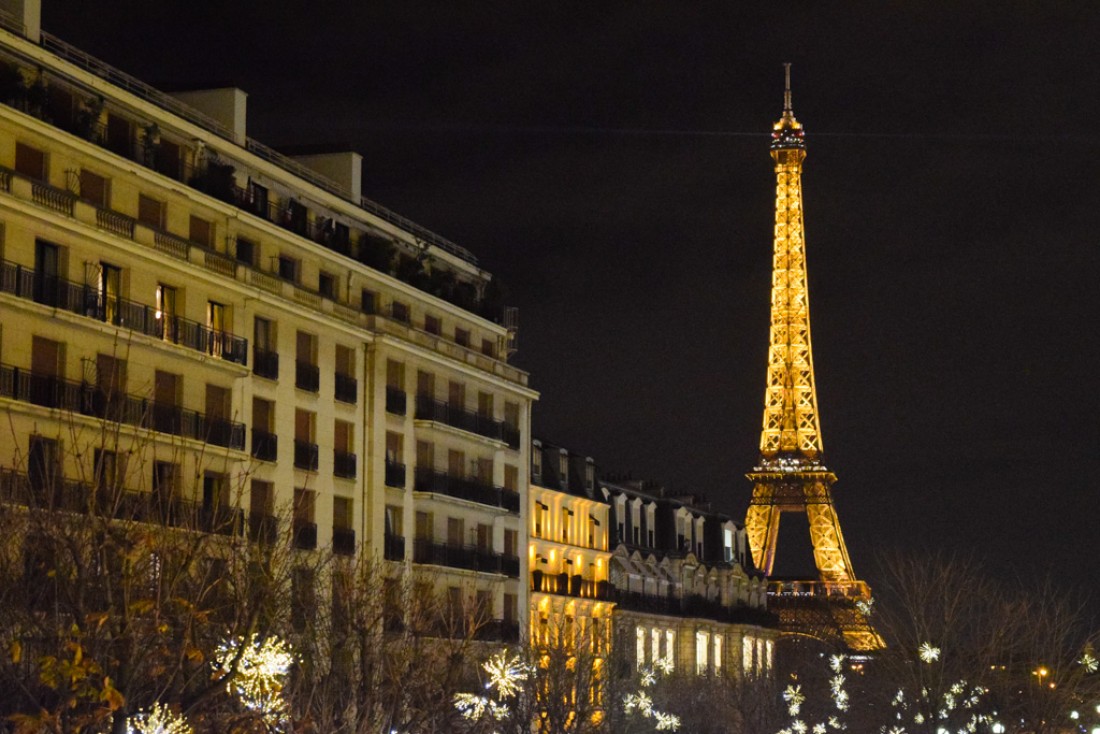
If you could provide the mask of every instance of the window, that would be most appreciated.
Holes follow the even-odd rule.
[[[447,517],[447,541],[449,545],[458,547],[464,545],[464,520],[460,518]]]
[[[434,374],[424,371],[418,370],[417,375],[417,393],[418,397],[422,397],[434,399],[435,395],[435,383]]]
[[[35,404],[50,407],[57,407],[62,395],[60,380],[64,375],[64,347],[62,343],[37,336],[32,336],[31,372],[31,388],[30,401]]]
[[[469,347],[470,343],[470,330],[455,327],[455,342],[459,345],[465,347]]]
[[[425,318],[424,330],[430,334],[439,335],[441,334],[441,321],[438,317],[431,315],[426,315]]]
[[[409,323],[410,319],[410,311],[408,305],[404,303],[395,300],[392,303],[391,314],[393,319],[405,323]]]
[[[203,509],[210,511],[227,507],[229,503],[229,486],[226,475],[218,472],[206,471],[203,476]]]
[[[253,213],[265,218],[270,219],[269,206],[269,197],[267,188],[253,181],[249,181],[248,189],[249,207]]]
[[[459,450],[448,449],[448,474],[453,477],[458,478],[462,478],[466,476],[465,467],[465,453]]]
[[[333,527],[336,529],[349,530],[352,528],[353,516],[353,499],[348,497],[335,496],[333,499]]]
[[[722,663],[722,645],[723,639],[721,634],[715,634],[713,640],[713,666],[715,675],[721,675]]]
[[[189,239],[197,244],[206,248],[213,248],[214,244],[214,227],[213,222],[191,214],[189,228]]]
[[[562,508],[561,513],[561,536],[562,542],[568,543],[571,542],[570,532],[573,512],[567,508]]]
[[[723,560],[726,562],[732,562],[733,558],[733,531],[729,528],[723,528]]]
[[[504,529],[504,544],[503,553],[507,556],[514,556],[518,555],[518,531],[514,529]]]
[[[651,664],[654,664],[661,659],[660,652],[660,644],[663,637],[660,630],[656,628],[650,628],[650,650],[651,656],[650,660]]]
[[[159,283],[156,290],[156,317],[160,334],[165,341],[176,343],[179,335],[178,322],[178,293],[177,288]]]
[[[335,369],[337,374],[348,376],[353,376],[355,373],[355,353],[354,349],[341,345],[336,345],[335,358]]]
[[[541,482],[542,466],[542,454],[541,447],[537,444],[533,444],[531,452],[531,459],[532,465],[531,469],[533,482]]]
[[[48,492],[53,492],[60,488],[62,473],[60,445],[57,440],[44,437],[33,433],[30,437],[27,460],[28,480],[31,490],[41,498]]]
[[[291,582],[291,625],[295,631],[302,632],[307,625],[308,620],[316,613],[316,605],[314,576],[311,569],[301,568],[295,568],[292,573]]]
[[[376,312],[377,300],[375,292],[365,288],[361,290],[361,312],[368,314],[372,314]]]
[[[226,334],[229,330],[229,308],[223,304],[213,301],[208,301],[207,308],[207,327],[211,332],[208,350],[211,355],[220,357],[225,353]]]
[[[479,551],[484,552],[490,552],[492,549],[492,529],[490,525],[483,523],[478,523],[476,527],[476,546]]]
[[[478,391],[478,413],[479,417],[491,420],[494,414],[494,396],[490,393]]]
[[[466,401],[466,389],[463,383],[455,381],[449,381],[448,386],[448,407],[455,409],[464,410]]]
[[[79,174],[79,192],[82,199],[100,208],[109,208],[109,179],[82,168]]]
[[[317,366],[317,336],[299,330],[296,335],[296,387],[312,392],[319,392],[319,370]]]
[[[33,290],[33,297],[36,302],[57,306],[60,290],[60,278],[63,272],[62,261],[63,250],[57,245],[40,240],[36,240],[35,247],[35,264]]]
[[[491,357],[495,357],[495,346],[493,341],[489,339],[482,339],[481,346],[481,350],[482,354]]]
[[[420,540],[425,540],[430,541],[434,538],[433,517],[432,513],[423,511],[417,511],[415,517],[415,537]]]
[[[639,670],[643,668],[645,664],[645,652],[646,632],[644,628],[640,626],[636,626],[636,666]]]
[[[293,517],[296,523],[314,523],[315,501],[315,492],[302,488],[295,488],[294,492],[293,509]]]
[[[518,467],[509,465],[504,465],[504,489],[514,492],[518,491]]]
[[[227,446],[230,442],[231,427],[230,423],[231,413],[231,389],[215,385],[207,384],[206,389],[206,404],[205,402],[207,440],[214,445]]]
[[[107,114],[106,148],[125,157],[133,158],[133,126],[129,120],[116,114]]]
[[[279,369],[279,360],[276,343],[276,323],[267,319],[255,316],[253,334],[253,369],[257,375],[270,379],[278,379]]]
[[[390,505],[385,506],[385,535],[402,537],[404,535],[403,528],[403,511],[400,506]]]
[[[486,486],[493,486],[494,462],[492,458],[478,458],[476,465],[476,480]]]
[[[111,324],[119,325],[121,318],[120,305],[122,282],[122,269],[116,266],[101,261],[99,265],[99,275],[97,285],[97,289],[99,312],[99,318]]]
[[[390,359],[387,360],[386,383],[387,387],[396,390],[404,391],[404,363]]]
[[[519,424],[519,404],[514,402],[506,401],[504,404],[504,422],[506,425],[514,430],[518,430]]]
[[[313,471],[317,470],[319,462],[319,454],[316,442],[316,416],[313,412],[300,409],[295,409],[295,440],[294,463],[297,468]]]
[[[435,459],[434,452],[434,444],[428,441],[418,440],[416,443],[416,460],[417,468],[423,470],[434,470]]]
[[[515,624],[518,620],[518,595],[506,592],[503,596],[503,619],[506,624]]]
[[[335,399],[347,403],[355,403],[357,398],[357,381],[354,376],[356,368],[355,361],[355,351],[351,348],[336,344],[335,353]]]
[[[356,477],[356,455],[354,451],[354,425],[349,422],[337,419],[334,423],[334,475],[350,479]]]
[[[156,229],[163,229],[165,220],[165,203],[144,194],[139,194],[138,207],[138,221],[143,224]]]
[[[297,284],[299,272],[299,261],[289,256],[284,255],[280,255],[277,260],[278,276],[285,280]]]
[[[385,459],[387,463],[400,464],[404,464],[403,455],[403,436],[399,433],[387,431],[386,436],[386,452]]]
[[[120,405],[125,392],[126,382],[126,361],[100,352],[96,357],[96,386],[100,399],[104,400],[111,404]]]
[[[181,414],[179,409],[182,384],[182,376],[161,370],[156,370],[154,380],[154,402],[153,409],[154,429],[162,432],[178,434],[181,428]]]
[[[235,257],[237,261],[253,267],[255,266],[258,249],[256,243],[251,240],[238,236],[237,240]]]
[[[336,277],[330,273],[323,271],[319,273],[318,282],[318,291],[320,295],[331,300],[337,300],[336,285]]]
[[[665,631],[666,640],[665,641],[665,659],[669,665],[670,671],[674,670],[675,662],[675,631],[670,629]]]
[[[272,482],[252,478],[250,488],[250,511],[253,515],[257,515],[267,517],[271,517],[274,512],[274,486]]]
[[[16,172],[32,179],[45,182],[48,178],[46,153],[41,150],[17,141],[16,146],[15,168]]]
[[[706,675],[708,671],[708,655],[710,644],[710,637],[708,632],[696,632],[696,671],[697,675]]]

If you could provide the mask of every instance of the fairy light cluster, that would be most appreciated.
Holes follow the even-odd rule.
[[[140,713],[133,716],[127,722],[127,734],[193,734],[193,729],[183,716],[174,712],[160,703],[156,703],[148,712]]]
[[[678,731],[681,725],[681,720],[677,715],[660,711],[654,708],[652,697],[644,690],[655,685],[657,678],[656,671],[647,668],[643,670],[640,680],[641,691],[625,695],[623,700],[625,713],[630,714],[636,711],[643,717],[654,719],[656,731]],[[660,671],[667,675],[671,670],[671,666],[661,666]]]
[[[485,687],[490,694],[485,696],[469,693],[459,693],[454,695],[453,704],[464,719],[473,722],[486,719],[492,722],[502,721],[510,717],[510,710],[506,701],[520,695],[522,683],[530,677],[530,668],[516,655],[509,656],[503,650],[492,656],[481,665],[487,676]]]
[[[278,729],[285,721],[288,710],[288,704],[283,695],[283,686],[295,659],[288,644],[279,638],[273,637],[260,639],[254,634],[246,640],[239,638],[224,641],[216,650],[214,663],[216,672],[227,672],[232,668],[233,660],[237,660],[237,671],[228,677],[227,686],[229,692],[237,697],[245,708],[260,715],[269,726]]]

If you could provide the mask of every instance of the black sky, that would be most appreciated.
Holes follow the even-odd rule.
[[[543,396],[536,410],[536,434],[594,456],[604,469],[659,479],[676,489],[703,491],[721,508],[742,517],[750,489],[743,475],[756,460],[764,388],[774,183],[766,133],[782,107],[782,61],[794,62],[794,110],[809,132],[804,185],[816,371],[827,463],[841,477],[834,493],[856,570],[873,582],[872,559],[881,547],[979,549],[1004,576],[1051,570],[1068,584],[1095,585],[1100,517],[1100,433],[1097,376],[1100,254],[1096,235],[1100,5],[1093,2],[632,3],[347,1],[260,4],[166,0],[45,0],[45,29],[162,89],[234,84],[249,92],[249,135],[272,145],[345,142],[364,155],[366,195],[468,247],[503,281],[522,318],[520,363]]]

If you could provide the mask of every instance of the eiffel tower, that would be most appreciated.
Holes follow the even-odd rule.
[[[830,490],[837,477],[824,466],[812,357],[801,184],[802,163],[806,155],[803,127],[792,114],[789,64],[785,64],[786,80],[783,115],[773,126],[771,149],[777,180],[771,301],[770,343],[759,464],[747,475],[754,486],[745,524],[754,564],[770,577],[774,567],[780,517],[785,511],[806,513],[818,579],[769,581],[769,607],[779,615],[781,632],[843,643],[851,651],[869,651],[882,647],[882,641],[868,621],[871,597],[868,585],[855,578]]]

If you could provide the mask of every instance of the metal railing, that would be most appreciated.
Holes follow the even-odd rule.
[[[502,508],[514,512],[519,512],[519,493],[475,480],[456,477],[424,468],[417,468],[415,472],[415,491],[428,492],[445,495],[478,503]]]
[[[405,391],[392,387],[386,387],[386,412],[398,415],[405,415],[407,408],[407,397]]]
[[[277,461],[278,449],[278,435],[258,429],[254,428],[252,430],[251,455],[255,458],[264,461]]]
[[[258,349],[253,349],[253,370],[256,375],[273,380],[277,380],[279,375],[279,356],[277,352]]]
[[[502,554],[486,549],[470,546],[437,543],[427,539],[415,539],[413,561],[417,563],[439,565],[489,573],[503,573],[502,564]]]
[[[332,530],[332,549],[335,554],[342,555],[354,555],[356,547],[356,534],[353,529],[334,526]]]
[[[386,533],[384,539],[384,559],[394,561],[400,561],[404,560],[405,554],[405,537]]]
[[[294,442],[294,467],[302,469],[316,471],[319,465],[319,449],[317,444],[296,439]]]
[[[350,403],[354,404],[357,400],[357,381],[355,377],[337,372],[335,375],[335,382],[334,395],[335,399],[341,402]]]
[[[220,331],[184,318],[159,312],[153,307],[115,296],[108,297],[94,285],[74,283],[60,277],[43,274],[14,263],[3,261],[0,265],[0,291],[68,312],[121,326],[136,332],[195,350],[243,365],[247,363],[247,340],[226,331]]]
[[[612,590],[609,581],[598,581],[584,578],[579,575],[571,575],[567,573],[551,574],[539,570],[535,570],[530,573],[531,581],[530,590],[537,592],[601,600],[607,600],[611,598]]]
[[[448,403],[442,402],[425,395],[418,395],[416,399],[415,418],[421,420],[428,420],[442,423],[472,433],[499,441],[503,440],[504,435],[502,422]]]
[[[243,424],[219,418],[211,418],[195,411],[169,405],[158,404],[151,400],[87,382],[76,382],[7,365],[0,365],[0,396],[32,404],[179,436],[242,451],[244,447],[245,428]]]
[[[387,486],[404,489],[406,478],[406,465],[399,463],[386,461],[385,466],[385,483]]]
[[[293,544],[295,548],[306,550],[314,550],[317,546],[317,525],[313,522],[295,519],[292,526],[293,534]]]
[[[334,475],[343,478],[355,478],[357,471],[357,457],[355,453],[345,452],[334,449]]]
[[[312,392],[318,392],[320,379],[319,368],[316,364],[299,360],[296,363],[296,374],[295,383],[297,388]]]

